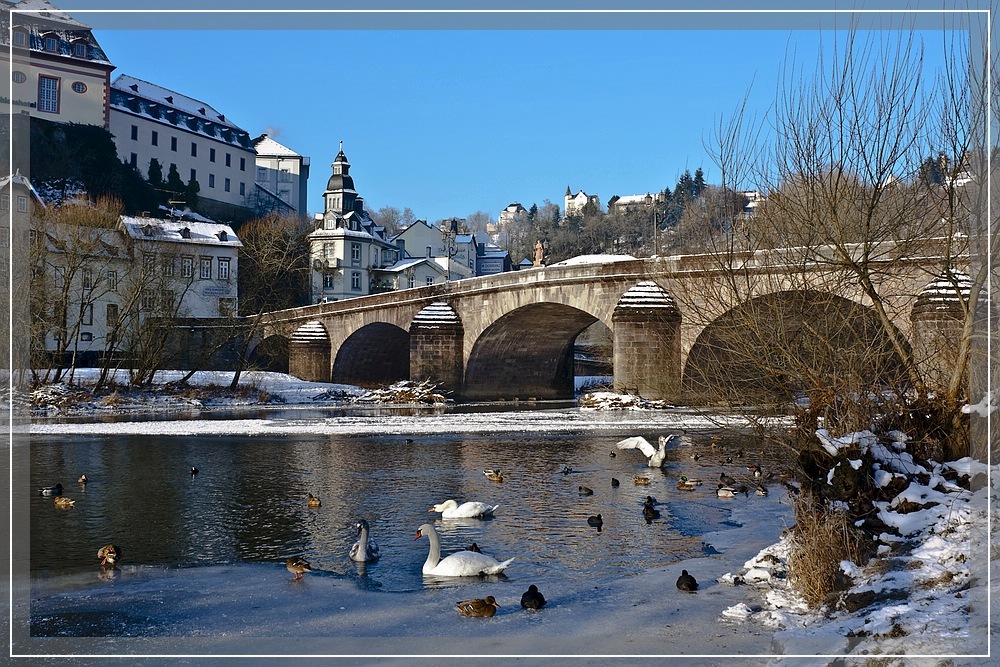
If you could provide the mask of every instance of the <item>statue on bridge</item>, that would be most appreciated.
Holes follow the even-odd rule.
[[[544,266],[544,262],[545,250],[542,241],[538,240],[535,245],[533,255],[533,267],[540,267]]]

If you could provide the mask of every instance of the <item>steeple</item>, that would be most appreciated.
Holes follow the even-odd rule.
[[[340,140],[340,149],[332,165],[332,175],[328,181],[326,190],[324,193],[325,211],[343,215],[354,210],[357,193],[354,187],[353,179],[349,174],[350,164],[343,151],[343,141]]]

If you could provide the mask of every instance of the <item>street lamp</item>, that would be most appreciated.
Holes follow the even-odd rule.
[[[442,242],[446,258],[446,282],[450,281],[451,271],[451,258],[457,254],[458,250],[454,243],[454,241],[458,234],[458,219],[452,219],[446,223],[447,226],[442,225]]]
[[[656,205],[656,199],[648,192],[644,199],[645,204],[651,215],[652,231],[652,245],[651,256],[656,256],[658,249],[657,240],[658,217],[655,203]]]

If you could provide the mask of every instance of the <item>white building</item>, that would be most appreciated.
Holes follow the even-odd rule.
[[[256,153],[248,133],[208,104],[154,84],[124,74],[117,77],[112,84],[110,95],[110,126],[120,158],[134,167],[148,179],[150,162],[154,157],[161,166],[164,181],[173,165],[183,182],[197,181],[200,187],[198,210],[212,218],[226,220],[241,220],[251,216],[254,211],[248,206],[254,183]]]
[[[355,189],[353,178],[349,175],[350,166],[342,147],[335,159],[324,196],[324,213],[315,215],[316,229],[309,234],[311,303],[318,303],[355,297],[389,289],[390,276],[384,270],[396,264],[400,256],[399,248],[386,237],[386,229],[376,224],[365,209],[363,200]]]
[[[650,194],[649,192],[644,194],[630,195],[620,197],[616,195],[610,199],[608,204],[609,212],[616,212],[623,213],[627,211],[651,211],[654,204],[662,207],[664,201],[664,197],[663,193]]]
[[[433,260],[447,271],[447,280],[458,280],[475,276],[476,272],[477,242],[475,233],[461,233],[463,220],[455,219],[442,222],[443,227],[432,225],[422,220],[418,220],[391,239],[404,249],[407,257],[421,257]]]
[[[566,191],[564,198],[564,217],[569,217],[573,215],[581,215],[585,206],[589,203],[600,209],[600,202],[597,194],[589,195],[580,189],[577,194],[573,195],[568,185]]]
[[[61,11],[45,0],[0,0],[0,52],[5,63],[10,55],[10,94],[0,98],[0,113],[28,115],[63,123],[77,123],[108,127],[109,119],[107,102],[110,86],[110,75],[114,68],[92,33],[91,28]]]
[[[252,141],[256,152],[255,167],[255,187],[263,192],[259,193],[256,209],[260,213],[271,210],[267,202],[275,202],[275,206],[280,210],[303,217],[307,217],[307,187],[310,163],[309,157],[300,155],[267,135],[263,134]]]
[[[506,207],[498,216],[498,220],[496,224],[489,224],[486,231],[489,236],[492,243],[497,244],[508,244],[514,231],[519,229],[523,229],[527,227],[528,211],[518,202],[514,202]]]

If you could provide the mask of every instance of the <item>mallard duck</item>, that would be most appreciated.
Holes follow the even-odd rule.
[[[62,483],[58,483],[53,486],[49,487],[44,487],[39,490],[39,494],[45,496],[61,495],[63,491]]]
[[[289,572],[294,574],[293,580],[301,579],[305,572],[311,572],[311,566],[302,556],[297,556],[288,559],[285,564],[286,568]]]
[[[307,502],[307,506],[311,508],[316,508],[321,506],[321,502],[319,498],[314,496],[310,493],[308,493]]]
[[[676,582],[676,586],[679,590],[691,593],[693,593],[698,589],[698,584],[694,577],[685,569],[678,578]]]
[[[432,524],[424,524],[419,527],[414,540],[418,539],[426,535],[430,543],[428,555],[422,567],[422,573],[428,575],[462,577],[479,576],[500,574],[515,558],[500,562],[483,553],[465,550],[459,551],[441,559],[440,539]]]
[[[54,498],[54,507],[63,509],[72,507],[76,501],[64,496],[58,496]]]
[[[599,513],[598,515],[588,517],[587,521],[588,525],[599,528],[603,525],[603,521],[602,514]]]
[[[455,607],[462,615],[478,617],[492,617],[500,606],[493,596],[488,596],[484,599],[477,598],[458,602]]]
[[[676,489],[684,491],[693,491],[698,486],[702,484],[701,479],[692,479],[682,475],[676,484]]]
[[[567,465],[562,468],[562,474],[567,475],[573,472],[573,469],[569,466]]]
[[[643,507],[643,515],[646,521],[650,522],[660,517],[661,513],[650,504],[645,504]]]
[[[612,458],[616,458],[616,452],[612,451],[609,453],[609,457]]]
[[[122,556],[122,550],[116,545],[110,544],[100,548],[97,553],[97,557],[101,559],[101,565],[110,564],[114,567],[116,563]]]
[[[380,557],[380,551],[378,546],[369,536],[369,524],[365,519],[361,519],[356,525],[358,540],[351,548],[349,554],[352,561],[359,562],[376,562]]]
[[[639,476],[634,477],[635,485],[649,485],[651,481],[650,478]]]
[[[745,468],[752,474],[755,479],[761,479],[763,472],[760,466],[756,465],[752,465]]]
[[[580,495],[589,496],[594,494],[594,492],[591,488],[584,486],[578,486],[578,492]]]
[[[767,488],[759,483],[755,488],[755,494],[762,497],[766,497],[768,494]]]
[[[540,609],[545,605],[546,601],[542,593],[538,590],[536,585],[532,584],[524,594],[523,592],[520,603],[522,607],[526,609]]]
[[[736,484],[736,480],[724,472],[721,472],[719,478],[722,484],[726,486],[733,486]]]
[[[489,470],[484,470],[484,475],[490,480],[496,482],[503,482],[503,472],[499,469],[491,469]]]
[[[459,505],[454,499],[449,499],[433,506],[427,511],[432,512],[440,512],[443,518],[474,518],[485,519],[492,518],[496,509],[498,509],[499,505],[490,505],[486,503],[478,501],[469,501]]]

